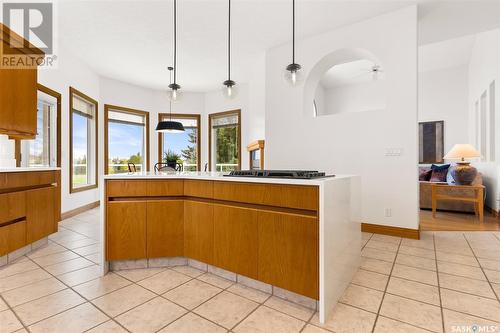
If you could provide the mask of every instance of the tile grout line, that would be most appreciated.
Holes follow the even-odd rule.
[[[28,328],[27,327],[21,319],[13,309],[8,302],[4,299],[2,295],[0,293],[0,300],[1,300],[6,304],[7,308],[8,309],[3,311],[8,311],[10,310],[14,315],[23,328],[27,330],[29,332]]]
[[[433,235],[433,240],[435,249],[434,252],[435,258],[436,274],[437,278],[439,302],[440,306],[441,320],[441,324],[443,332],[446,332],[445,327],[444,319],[444,315],[442,299],[440,283],[439,271],[438,264],[436,247],[434,233]]]
[[[388,277],[386,285],[382,295],[382,300],[381,298],[380,304],[378,308],[371,332],[374,333],[380,313],[385,297],[387,293],[388,285],[389,285],[393,270],[396,263],[397,257],[402,241],[402,239],[401,238],[398,244],[398,250],[394,259],[389,276]]]
[[[91,303],[84,297],[77,292],[71,287],[58,278],[58,277],[47,271],[42,267],[35,262],[33,262],[37,265],[43,270],[61,283],[67,287],[63,289],[58,291],[41,297],[36,299],[37,300],[45,297],[50,296],[65,290],[68,289],[74,292],[80,297],[83,299],[83,302],[76,305],[68,308],[62,311],[49,316],[38,321],[34,322],[27,326],[25,328],[30,332],[29,326],[32,326],[38,323],[46,320],[56,316],[67,311],[82,305],[86,303]],[[27,301],[29,302],[22,303],[25,304],[30,302],[32,301]],[[27,258],[30,260],[32,259]]]
[[[495,289],[492,285],[491,282],[488,277],[484,270],[484,269],[481,263],[478,259],[479,258],[475,257],[477,261],[479,262],[480,268],[488,283],[491,289],[496,297],[498,302],[500,302],[500,299]],[[475,252],[469,241],[465,235],[464,233],[464,238],[471,250],[474,255],[476,257]]]

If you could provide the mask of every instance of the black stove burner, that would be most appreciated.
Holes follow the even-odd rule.
[[[334,175],[327,176],[324,172],[313,171],[303,170],[240,170],[238,171],[232,171],[228,174],[223,176],[234,177],[245,177],[268,178],[280,178],[303,179],[309,179],[325,177],[333,177]]]

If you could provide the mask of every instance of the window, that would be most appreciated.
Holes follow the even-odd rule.
[[[496,158],[495,149],[496,151],[495,139],[496,141],[495,124],[496,103],[495,98],[495,81],[492,81],[489,85],[486,90],[484,90],[474,104],[475,119],[474,131],[475,131],[474,135],[476,148],[481,152],[481,161],[488,162],[494,162]]]
[[[149,116],[148,112],[115,106],[109,105],[105,105],[105,164],[104,166],[105,174],[111,174],[129,172],[128,163],[134,163],[137,172],[144,171],[149,171]]]
[[[158,161],[166,162],[166,155],[169,151],[179,156],[178,160],[182,161],[182,166],[184,171],[201,171],[201,157],[200,114],[172,114],[172,120],[183,123],[185,131],[180,133],[170,133],[166,132],[158,134],[159,142],[159,152]],[[170,119],[170,114],[160,113],[159,116],[159,121],[168,120]]]
[[[82,191],[97,187],[97,118],[98,102],[71,87],[70,86],[70,183],[70,193]]]
[[[61,94],[54,91],[42,85],[38,85],[37,108],[37,134],[34,140],[21,140],[16,153],[16,160],[20,161],[19,166],[24,167],[39,167],[60,166],[60,125],[61,103]]]
[[[224,172],[241,169],[241,109],[232,111],[217,113],[209,115],[209,166],[212,171]]]

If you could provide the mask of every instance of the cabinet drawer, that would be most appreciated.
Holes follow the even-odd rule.
[[[26,245],[27,243],[27,232],[26,230],[27,226],[26,219],[18,222],[1,227],[0,228],[0,256],[7,254],[16,250]]]
[[[6,190],[10,188],[19,188],[37,186],[44,185],[48,185],[59,182],[56,171],[41,171],[37,172],[19,172],[5,173],[2,178],[3,182],[2,190]]]
[[[184,192],[184,180],[154,180],[152,181],[148,181],[147,188],[147,196],[182,196]]]
[[[26,196],[25,192],[13,192],[15,193],[0,194],[0,207],[3,207],[0,210],[0,224],[15,220],[26,216],[26,202],[25,200]]]
[[[108,180],[106,183],[106,192],[108,197],[123,197],[146,196],[147,194],[147,181],[135,180],[128,180],[124,181],[114,180]]]
[[[213,181],[186,180],[184,182],[184,195],[186,196],[202,198],[213,198]]]
[[[224,182],[214,182],[214,199],[273,206],[279,207],[317,211],[318,209],[318,186],[312,186],[289,185],[273,184],[249,183]]]

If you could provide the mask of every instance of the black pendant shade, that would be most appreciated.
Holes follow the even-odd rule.
[[[184,132],[185,130],[183,125],[181,122],[173,121],[172,118],[172,100],[170,100],[169,103],[169,116],[170,114],[169,120],[163,120],[158,122],[156,129],[157,132],[177,133]],[[170,75],[170,82],[172,78],[171,72],[172,74],[173,67],[168,67],[168,68]],[[172,83],[168,86],[170,87],[176,83]]]
[[[157,124],[156,131],[159,132],[181,132],[185,131],[185,130],[182,123],[175,121],[170,120],[166,121],[161,121]]]

